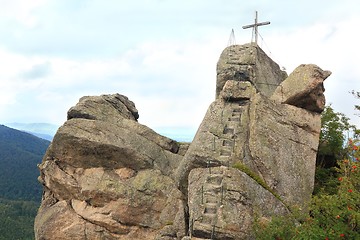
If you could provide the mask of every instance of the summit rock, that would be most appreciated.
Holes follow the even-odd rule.
[[[281,82],[287,77],[287,73],[279,68],[278,64],[268,57],[264,51],[254,43],[248,43],[250,44],[238,45],[232,45],[224,49],[218,61],[217,66],[216,98],[217,98],[228,80],[232,80],[240,82],[251,82],[254,87],[263,94],[268,97],[270,97]]]

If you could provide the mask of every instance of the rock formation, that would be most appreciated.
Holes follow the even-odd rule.
[[[218,62],[217,67],[216,97],[217,98],[222,90],[227,80],[233,80],[243,82],[252,82],[254,87],[264,95],[270,97],[279,84],[287,77],[286,72],[280,70],[279,66],[268,57],[262,49],[252,44],[247,44],[243,45],[233,45],[225,49],[222,53]]]
[[[314,65],[300,65],[289,77],[255,44],[229,46],[220,56],[217,68],[216,99],[210,106],[190,146],[164,137],[136,121],[139,116],[134,104],[124,96],[118,94],[81,98],[78,104],[69,110],[68,119],[58,131],[39,168],[41,173],[39,180],[44,186],[43,198],[35,223],[36,239],[222,239],[253,239],[252,229],[255,219],[270,221],[272,216],[288,214],[294,207],[306,211],[313,190],[316,154],[320,129],[320,115],[325,103],[323,81],[331,74]]]
[[[68,111],[68,120],[57,132],[39,168],[41,173],[39,180],[44,186],[43,199],[35,223],[36,239],[154,239],[162,230],[167,233],[181,236],[185,236],[185,211],[183,195],[177,188],[172,176],[182,158],[178,153],[181,146],[176,142],[165,137],[159,135],[147,127],[137,123],[138,114],[134,104],[124,96],[117,94],[97,97],[84,97],[80,99],[79,103]],[[174,224],[178,229],[171,228]]]

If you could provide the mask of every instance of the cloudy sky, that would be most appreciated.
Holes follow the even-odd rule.
[[[235,30],[236,44],[243,44],[251,41],[251,29],[243,30],[241,26],[254,22],[254,10],[259,11],[259,21],[271,21],[270,25],[259,28],[261,36],[259,44],[269,55],[290,73],[294,68],[303,63],[314,63],[334,73],[325,81],[327,102],[332,104],[336,111],[346,113],[360,128],[360,118],[355,116],[354,105],[360,103],[348,91],[355,90],[360,91],[360,48],[359,41],[360,5],[357,0],[330,0],[326,1],[308,0],[297,1],[277,0],[255,0],[251,1],[225,0],[90,0],[0,0],[0,123],[19,122],[43,122],[61,125],[66,119],[66,112],[81,96],[114,93],[124,94],[134,101],[140,114],[140,122],[154,129],[181,129],[193,131],[198,127],[210,103],[215,99],[216,64],[222,50],[227,47],[231,29]]]

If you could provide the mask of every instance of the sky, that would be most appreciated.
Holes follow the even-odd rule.
[[[270,25],[259,27],[259,46],[274,60],[290,74],[300,64],[314,63],[325,70],[329,70],[333,73],[325,82],[325,96],[334,109],[347,115],[360,128],[360,117],[355,115],[354,104],[360,105],[360,100],[353,97],[349,92],[353,90],[360,91],[359,40],[360,5],[357,0],[310,0],[295,1],[281,0],[256,0],[250,1],[228,0],[141,0],[0,0],[0,123],[20,122],[25,123],[49,123],[61,125],[66,121],[66,112],[83,96],[119,93],[126,96],[135,103],[140,115],[139,122],[156,130],[171,131],[195,132],[202,120],[208,107],[215,98],[216,64],[223,49],[228,46],[231,30],[234,29],[237,45],[251,42],[252,31],[241,27],[253,23],[256,9],[259,15],[259,21],[271,21]]]

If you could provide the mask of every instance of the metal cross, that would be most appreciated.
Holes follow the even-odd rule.
[[[269,25],[270,23],[269,21],[265,22],[258,23],[258,13],[256,10],[255,15],[255,23],[250,25],[246,25],[242,27],[243,29],[252,28],[253,28],[253,29],[255,36],[255,42],[257,45],[258,35],[258,27],[261,26],[265,25]]]

